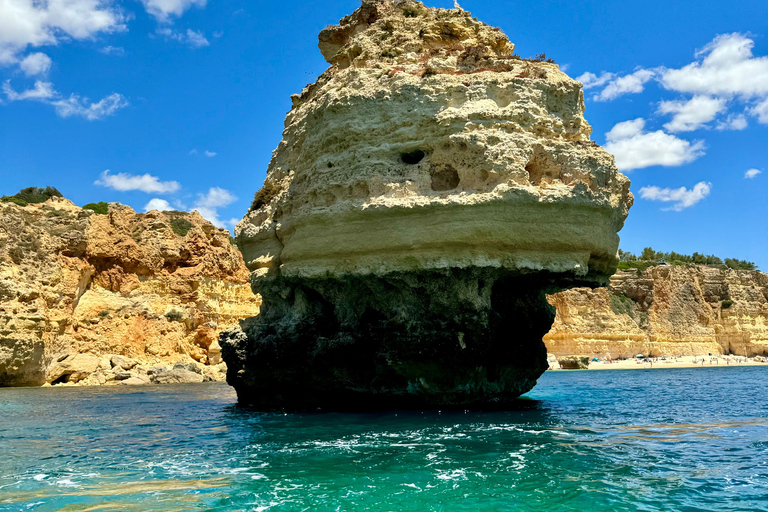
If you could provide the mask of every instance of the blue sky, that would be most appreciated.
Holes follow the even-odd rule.
[[[209,219],[229,229],[246,211],[254,193],[262,184],[270,157],[280,138],[291,97],[328,67],[317,49],[317,33],[360,5],[354,0],[287,2],[192,0],[47,0],[7,0],[0,5],[0,194],[10,194],[25,186],[55,185],[76,204],[116,200],[143,212],[148,205],[200,210]],[[544,52],[585,83],[586,117],[594,128],[593,140],[613,151],[631,179],[636,202],[621,236],[623,249],[638,252],[649,245],[658,250],[709,253],[754,261],[768,270],[768,20],[764,0],[715,1],[517,1],[461,0],[462,7],[483,21],[503,28],[523,58]],[[426,2],[428,6],[452,8],[451,1]]]

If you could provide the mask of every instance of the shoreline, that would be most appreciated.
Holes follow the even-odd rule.
[[[718,367],[727,368],[731,367],[762,366],[768,367],[768,359],[764,362],[741,356],[689,356],[672,358],[632,359],[627,359],[608,361],[590,361],[588,368],[581,368],[581,370],[619,370],[681,368],[709,368]],[[572,371],[574,370],[560,368],[558,362],[550,360],[548,371]]]

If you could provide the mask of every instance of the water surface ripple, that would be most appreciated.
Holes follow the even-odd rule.
[[[389,412],[374,414],[264,414],[238,408],[233,390],[222,383],[131,388],[0,389],[0,510],[69,511],[155,511],[218,510],[222,511],[367,510],[459,511],[496,510],[525,511],[768,511],[768,367],[546,373],[514,412]]]

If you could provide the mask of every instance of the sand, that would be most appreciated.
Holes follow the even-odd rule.
[[[588,370],[640,369],[683,368],[749,366],[768,366],[768,358],[764,361],[757,361],[740,356],[692,356],[643,359],[629,359],[609,361],[590,362]],[[557,362],[550,360],[549,370],[561,371]]]

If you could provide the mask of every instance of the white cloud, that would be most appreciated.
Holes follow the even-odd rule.
[[[655,186],[644,187],[640,189],[640,196],[644,199],[655,201],[670,202],[675,203],[666,210],[680,211],[696,204],[708,196],[711,190],[711,183],[701,182],[694,186],[691,190],[681,187],[679,189],[663,188]]]
[[[604,148],[615,156],[617,166],[624,171],[657,165],[668,166],[678,166],[693,161],[704,154],[705,146],[703,140],[692,143],[661,131],[649,132],[644,131],[645,119],[636,119],[616,124],[606,135],[607,142]]]
[[[751,113],[757,117],[759,122],[763,124],[768,124],[768,97],[758,104],[752,109],[751,108]]]
[[[111,175],[109,170],[105,170],[94,184],[114,189],[120,191],[129,191],[138,190],[147,193],[176,193],[180,188],[180,184],[175,181],[168,181],[164,182],[160,181],[158,177],[148,174],[140,175],[133,175],[126,173],[120,173]]]
[[[206,150],[204,153],[206,157],[214,157],[218,154],[215,152],[214,152]]]
[[[145,7],[146,11],[160,22],[166,23],[171,21],[171,16],[179,17],[187,10],[193,6],[205,7],[207,0],[141,0]]]
[[[17,54],[24,51],[29,46],[54,45],[64,38],[88,39],[102,32],[106,33],[125,30],[124,17],[118,8],[114,6],[112,0],[0,0],[0,64],[13,64],[19,61]]]
[[[735,130],[737,131],[746,129],[748,125],[747,118],[742,114],[735,115],[731,114],[724,120],[720,121],[717,125],[716,130]]]
[[[32,53],[26,56],[19,64],[20,68],[27,76],[46,75],[50,69],[52,62],[49,56],[41,52],[36,53]]]
[[[602,86],[614,79],[617,76],[613,73],[603,72],[598,76],[590,72],[586,72],[575,79],[582,83],[584,89],[588,89]]]
[[[51,82],[36,81],[33,89],[17,92],[12,88],[8,79],[3,85],[2,89],[9,101],[36,100],[53,106],[60,117],[80,116],[92,121],[114,114],[118,110],[129,105],[128,101],[120,94],[114,93],[95,103],[88,103],[88,99],[72,94],[69,98],[65,99],[55,90]]]
[[[754,98],[768,95],[768,57],[753,57],[752,50],[755,42],[742,34],[735,33],[718,36],[701,51],[696,54],[697,58],[704,56],[704,58],[678,69],[667,69],[662,72],[661,82],[663,86],[674,91],[727,97],[738,96],[745,98]]]
[[[658,112],[664,114],[674,114],[673,120],[663,126],[669,131],[674,132],[693,131],[701,127],[712,120],[720,113],[726,110],[727,106],[726,100],[707,96],[695,96],[687,101],[662,101],[659,106]]]
[[[752,179],[756,177],[763,172],[757,169],[749,169],[749,170],[745,172],[744,178],[747,179]]]
[[[593,97],[596,101],[609,101],[625,94],[633,94],[643,92],[646,83],[656,76],[656,70],[640,69],[631,74],[612,79],[604,89]]]
[[[9,101],[32,100],[47,100],[55,97],[59,94],[53,89],[53,84],[49,82],[37,81],[35,83],[34,88],[21,92],[17,92],[10,86],[10,79],[3,83],[3,91]]]
[[[228,206],[236,201],[237,197],[232,194],[228,191],[222,188],[217,187],[213,187],[205,194],[199,194],[197,200],[191,209],[198,211],[202,217],[219,227],[233,226],[232,222],[237,220],[233,219],[226,221],[219,219],[218,209]]]
[[[120,94],[114,93],[95,103],[88,103],[88,99],[75,94],[70,95],[69,99],[62,99],[50,102],[55,108],[58,115],[62,117],[79,116],[91,121],[101,119],[107,116],[113,115],[116,111],[129,105],[128,101]]]
[[[190,47],[195,49],[205,47],[210,45],[209,42],[201,32],[188,29],[184,32],[178,32],[166,27],[159,27],[155,30],[157,34],[162,36],[169,40],[177,41],[177,42],[188,45]]]
[[[121,56],[125,54],[125,51],[123,47],[106,46],[98,50],[102,53],[106,55],[116,55]]]
[[[163,199],[157,198],[153,198],[145,205],[144,210],[146,212],[153,210],[162,211],[169,211],[174,209],[169,202]]]

